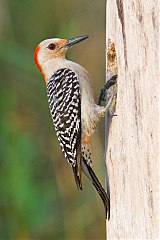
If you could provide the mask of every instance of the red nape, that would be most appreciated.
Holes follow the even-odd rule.
[[[35,63],[40,71],[43,75],[46,82],[46,78],[45,73],[44,73],[42,68],[38,60],[38,54],[40,49],[40,45],[38,45],[35,50],[34,55],[34,59]]]
[[[40,46],[38,45],[35,50],[34,55],[34,60],[37,66],[42,73],[42,68],[39,63],[38,59],[38,55],[40,48]]]

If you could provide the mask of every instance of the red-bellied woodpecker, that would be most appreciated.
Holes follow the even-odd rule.
[[[35,62],[42,73],[46,82],[49,107],[59,142],[65,157],[72,167],[75,179],[78,189],[82,189],[81,171],[90,179],[98,192],[104,204],[106,212],[106,217],[110,215],[110,204],[109,197],[101,185],[93,170],[92,165],[90,145],[90,140],[97,126],[99,119],[104,116],[112,101],[112,97],[106,107],[101,107],[94,102],[91,79],[87,71],[82,67],[76,63],[70,61],[65,58],[65,54],[68,49],[75,44],[87,38],[89,36],[79,36],[81,37],[72,38],[67,40],[65,39],[54,38],[45,40],[36,47],[34,56]]]

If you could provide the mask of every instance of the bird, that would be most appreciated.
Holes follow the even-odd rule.
[[[82,173],[86,175],[92,183],[100,196],[103,202],[105,209],[106,218],[110,219],[110,200],[109,196],[102,186],[93,169],[91,153],[91,138],[97,127],[97,125],[101,117],[104,117],[114,97],[111,98],[106,106],[101,106],[95,103],[91,77],[86,69],[85,69],[80,65],[72,61],[69,61],[65,56],[68,49],[80,42],[88,38],[88,35],[84,35],[68,39],[54,38],[44,40],[35,48],[34,55],[34,60],[37,66],[44,78],[46,86],[49,106],[51,115],[58,139],[64,156],[72,168],[76,184],[78,189],[82,191]]]

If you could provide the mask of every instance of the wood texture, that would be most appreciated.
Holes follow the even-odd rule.
[[[122,1],[124,0],[107,0],[107,6],[106,13],[107,17],[106,32],[107,45],[109,41],[114,42],[117,54],[118,74],[118,88],[116,112],[117,116],[113,117],[109,132],[109,137],[106,141],[107,144],[106,161],[108,172],[111,203],[111,218],[107,225],[107,239],[160,239],[159,232],[159,223],[158,218],[160,214],[159,210],[160,194],[158,186],[159,185],[160,159],[160,123],[159,119],[160,105],[159,97],[160,93],[159,58],[159,42],[160,36],[159,31],[158,14],[159,10],[158,1],[154,0],[150,1],[142,0]]]

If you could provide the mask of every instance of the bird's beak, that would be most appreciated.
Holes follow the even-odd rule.
[[[88,38],[90,36],[87,35],[83,35],[85,36],[80,36],[73,38],[68,39],[65,45],[64,45],[60,48],[69,48],[78,43]]]

